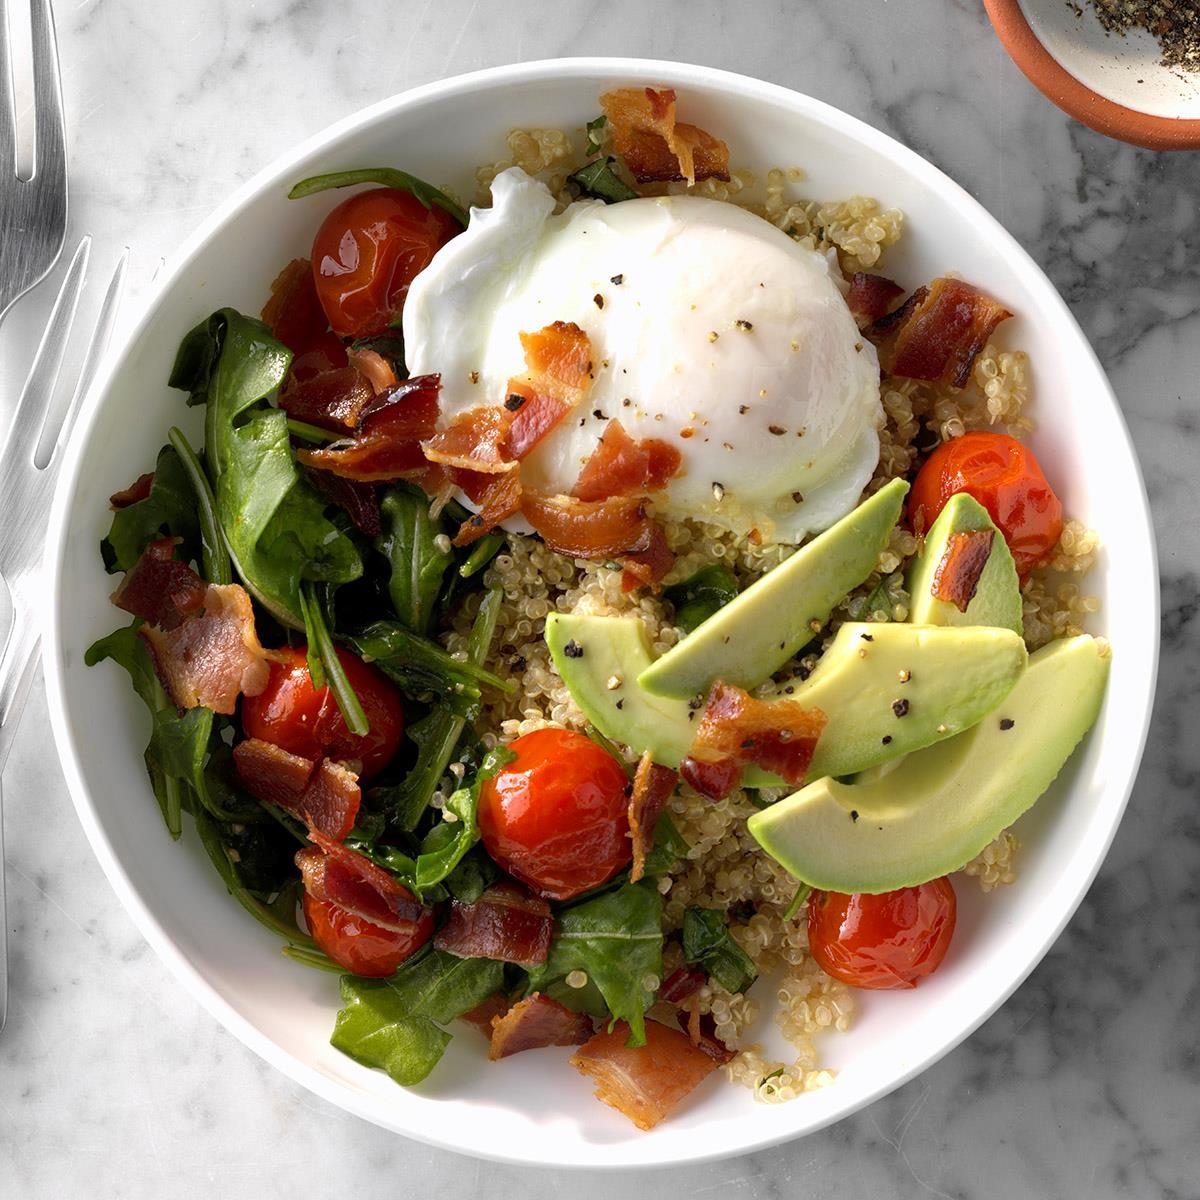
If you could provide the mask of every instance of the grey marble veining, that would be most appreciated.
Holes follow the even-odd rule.
[[[639,1196],[959,1198],[1200,1197],[1200,742],[1193,729],[1199,706],[1200,501],[1200,156],[1154,154],[1109,142],[1071,122],[1034,92],[1003,54],[975,0],[816,0],[485,4],[448,0],[386,4],[221,0],[198,6],[142,0],[60,0],[57,6],[71,137],[73,230],[96,234],[98,272],[131,244],[134,297],[150,283],[159,262],[232,188],[297,140],[365,104],[425,80],[501,62],[576,53],[680,58],[746,72],[812,93],[894,134],[964,183],[1020,239],[1063,292],[1110,371],[1144,464],[1159,534],[1164,591],[1164,655],[1156,722],[1132,806],[1097,882],[1062,938],[1020,991],[969,1041],[909,1086],[822,1134],[758,1155],[660,1176],[576,1177],[476,1163],[383,1133],[310,1096],[243,1049],[170,979],[123,912],[89,852],[49,746],[43,693],[35,693],[5,780],[15,988],[9,1027],[0,1040],[0,1197],[249,1197],[337,1192],[358,1197]],[[6,415],[48,296],[37,296],[0,331],[0,413]]]

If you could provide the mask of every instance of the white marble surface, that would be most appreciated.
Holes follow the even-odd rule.
[[[675,57],[735,69],[813,93],[899,137],[959,179],[1025,243],[1063,292],[1110,370],[1137,442],[1155,507],[1164,582],[1164,653],[1157,719],[1130,811],[1102,873],[1064,936],[1020,991],[976,1036],[915,1082],[827,1132],[762,1154],[665,1176],[576,1177],[483,1164],[408,1142],[358,1121],[310,1096],[241,1047],[170,978],[119,906],[86,845],[51,750],[39,684],[5,778],[14,988],[9,1026],[0,1040],[0,1197],[256,1197],[316,1193],[356,1196],[651,1196],[665,1189],[698,1196],[1051,1197],[1200,1196],[1200,1057],[1196,1016],[1200,993],[1200,743],[1190,728],[1197,712],[1200,411],[1200,157],[1151,154],[1107,141],[1073,123],[1037,95],[1005,57],[974,0],[825,0],[523,3],[217,0],[201,5],[145,0],[60,0],[57,5],[72,150],[72,228],[97,235],[97,269],[107,270],[123,243],[133,246],[131,285],[144,290],[160,261],[231,189],[290,145],[342,115],[410,85],[490,64],[573,53]],[[33,353],[29,338],[48,296],[32,298],[0,334],[0,380],[11,381]]]

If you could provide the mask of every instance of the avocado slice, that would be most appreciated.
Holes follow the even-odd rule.
[[[914,624],[970,626],[987,625],[1011,629],[1019,635],[1023,632],[1022,606],[1019,582],[1013,558],[1003,534],[995,526],[985,508],[967,493],[959,493],[950,498],[928,532],[924,546],[909,572],[908,587],[911,598],[909,620]],[[935,577],[953,534],[990,530],[992,534],[991,548],[977,583],[976,590],[965,611],[936,597],[933,592]]]
[[[715,679],[749,689],[763,682],[810,640],[828,618],[835,604],[872,573],[896,523],[909,485],[902,480],[893,480],[830,528],[811,540],[706,620],[696,630],[650,665],[637,679],[645,690],[659,695],[684,699],[705,694]]]
[[[844,784],[824,777],[750,818],[747,826],[762,848],[797,878],[817,888],[850,893],[878,893],[915,885],[959,869],[1026,811],[1050,785],[1099,714],[1110,664],[1107,647],[1086,635],[1053,642],[1032,655],[1020,680],[995,711],[965,733],[908,757],[893,770],[881,773],[869,783]]]
[[[1006,697],[1028,661],[1023,641],[1010,631],[992,628],[942,628],[880,623],[844,623],[809,678],[783,699],[822,709],[828,719],[809,768],[809,777],[851,774],[950,737],[977,723]],[[686,701],[657,696],[639,685],[653,658],[641,619],[553,613],[546,619],[546,638],[554,664],[582,711],[603,735],[640,753],[649,751],[656,762],[676,768],[690,749],[699,712]],[[745,787],[784,786],[777,777],[751,766],[742,776]]]

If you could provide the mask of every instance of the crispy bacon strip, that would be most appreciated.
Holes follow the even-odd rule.
[[[625,554],[623,558],[622,591],[629,592],[643,586],[655,588],[667,573],[674,562],[674,555],[667,544],[664,532],[658,522],[650,521],[640,544]]]
[[[272,652],[264,649],[258,640],[249,594],[238,584],[218,585],[209,584],[204,593],[201,613],[193,614],[171,631],[144,625],[139,631],[151,650],[159,678],[172,701],[180,708],[203,706],[221,714],[233,715],[238,695],[257,696],[267,685]]]
[[[352,365],[315,373],[302,381],[292,381],[280,392],[279,405],[290,417],[340,433],[355,430],[368,406],[375,400],[376,392],[366,377]]]
[[[359,372],[370,384],[375,394],[384,394],[397,386],[400,381],[396,374],[393,364],[375,350],[351,348],[347,352],[348,363]]]
[[[587,395],[592,381],[592,349],[588,336],[577,324],[557,321],[534,332],[520,334],[528,371],[526,378],[509,380],[505,408],[511,415],[510,452],[514,459],[521,460]]]
[[[636,883],[644,876],[646,853],[652,844],[655,827],[660,816],[674,790],[678,777],[677,772],[653,762],[649,750],[642,755],[635,773],[628,809],[628,821],[632,847],[632,867],[629,882]]]
[[[407,379],[387,393],[371,399],[361,413],[353,436],[319,449],[298,448],[296,458],[307,466],[329,471],[344,478],[364,482],[392,480],[401,478],[419,480],[424,487],[432,469],[421,448],[421,443],[435,434],[439,410],[440,376],[434,374]]]
[[[501,992],[497,992],[466,1013],[462,1014],[461,1019],[474,1026],[490,1040],[492,1033],[493,1019],[501,1017],[512,1007],[512,1001]]]
[[[693,1004],[677,1013],[677,1019],[681,1027],[687,1035],[691,1044],[706,1054],[716,1065],[725,1065],[735,1057],[737,1052],[729,1047],[716,1036],[716,1023],[711,1014],[702,1014],[697,1004]]]
[[[954,605],[959,611],[965,613],[976,592],[982,574],[990,555],[995,533],[994,528],[953,533],[948,540],[944,554],[935,570],[931,590],[935,598]]]
[[[893,303],[903,296],[904,289],[888,278],[867,272],[856,272],[851,277],[847,299],[848,308],[861,325],[878,321],[886,316]]]
[[[583,1045],[592,1036],[593,1026],[591,1019],[585,1014],[572,1011],[550,997],[540,993],[535,994],[515,1004],[505,1014],[493,1018],[489,1059],[495,1061],[526,1050],[552,1046]]]
[[[315,830],[309,835],[317,848],[306,848],[297,852],[296,864],[301,870],[306,891],[316,900],[328,901],[380,927],[396,932],[409,932],[428,910],[388,873],[361,854]]]
[[[481,405],[457,414],[447,426],[422,442],[421,446],[427,460],[449,468],[456,468],[479,474],[499,474],[513,471],[518,466],[511,450],[509,437],[512,418],[506,410],[497,406]]]
[[[325,470],[309,469],[308,478],[322,495],[345,511],[356,528],[369,537],[376,537],[382,531],[382,521],[376,485],[344,478]]]
[[[914,379],[935,380],[949,386],[962,388],[969,382],[975,361],[998,325],[1013,314],[973,286],[958,279],[937,278],[925,289],[918,289],[902,307],[871,326],[873,334],[895,337],[885,358],[890,373]]]
[[[827,717],[819,709],[803,707],[799,702],[784,700],[761,701],[740,688],[717,681],[712,687],[688,757],[680,767],[684,779],[702,794],[720,800],[736,787],[743,766],[753,762],[794,786],[801,785]]]
[[[615,89],[601,96],[600,102],[611,129],[613,150],[623,158],[638,182],[686,180],[690,185],[709,177],[729,181],[729,153],[727,145],[704,130],[676,120],[676,95],[673,89],[630,88]]]
[[[455,546],[469,545],[520,510],[523,492],[518,470],[507,474],[481,477],[488,481],[482,490],[470,496],[479,506],[479,511],[463,522],[452,541]],[[460,473],[454,472],[451,477],[456,477]]]
[[[114,512],[148,498],[154,479],[154,472],[149,472],[141,475],[129,486],[115,493],[110,496],[110,507]]]
[[[572,494],[583,501],[597,501],[616,496],[642,494],[662,488],[678,470],[682,461],[679,451],[660,439],[643,439],[636,441],[629,435],[618,419],[610,419],[599,442],[583,467]]]
[[[166,629],[176,628],[186,616],[196,611],[204,601],[206,585],[199,575],[187,564],[174,558],[175,547],[183,541],[179,538],[162,538],[153,540],[147,544],[138,560],[124,576],[111,598],[113,605],[153,625]]]
[[[665,979],[659,993],[660,999],[668,1003],[678,1005],[696,993],[707,981],[707,974],[698,967],[685,965],[677,968]]]
[[[625,1022],[617,1022],[611,1031],[603,1030],[595,1035],[571,1057],[570,1061],[579,1071],[595,1079],[597,1098],[629,1117],[639,1129],[649,1130],[659,1123],[716,1068],[716,1064],[707,1053],[693,1045],[684,1033],[653,1021],[646,1021],[646,1045],[635,1048],[625,1046],[630,1030]]]
[[[449,917],[435,939],[435,947],[462,958],[487,958],[530,966],[544,963],[548,955],[553,928],[553,918],[547,901],[531,895],[513,882],[502,882],[489,887],[473,905],[451,900]]]

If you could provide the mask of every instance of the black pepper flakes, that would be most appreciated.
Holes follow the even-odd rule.
[[[869,642],[874,642],[874,635],[863,633],[860,636],[862,640]]]
[[[744,415],[750,411],[750,406],[746,404],[740,404],[738,410],[740,415]]]
[[[615,707],[618,711],[619,710],[623,709],[624,703],[624,698],[616,700]]]
[[[783,435],[788,431],[783,427],[773,424],[768,426],[768,432],[776,436],[781,436]]]
[[[505,408],[511,412],[517,412],[526,402],[526,397],[512,392],[507,398],[505,402]]]
[[[910,706],[908,699],[898,699],[893,701],[891,707],[893,712],[897,718],[902,718],[908,714]]]
[[[620,286],[623,282],[623,274],[618,274],[611,277],[610,281],[613,285]]]
[[[802,504],[804,501],[804,497],[802,493],[798,491],[794,491],[791,495],[793,502],[797,504]]]
[[[743,319],[737,319],[734,323],[736,328],[745,332],[752,331],[753,325],[750,321]]]
[[[1015,724],[1015,720],[1008,718],[1002,718],[999,723],[1000,729],[1003,731],[1007,731],[1013,728]]]
[[[749,738],[742,741],[741,748],[746,750],[753,749],[755,745],[754,739]]]
[[[570,639],[564,647],[564,653],[566,657],[573,659],[578,659],[584,656],[584,652],[583,648],[575,639]]]
[[[593,297],[593,301],[598,309],[604,309],[604,299],[601,293],[596,293]]]
[[[857,823],[859,818],[859,814],[857,810],[851,810],[850,815],[851,819],[853,823]]]
[[[884,735],[881,740],[882,744],[886,745],[890,744],[893,740],[892,735]]]
[[[594,409],[592,414],[595,419],[599,420],[605,420],[605,414],[598,408]]]

